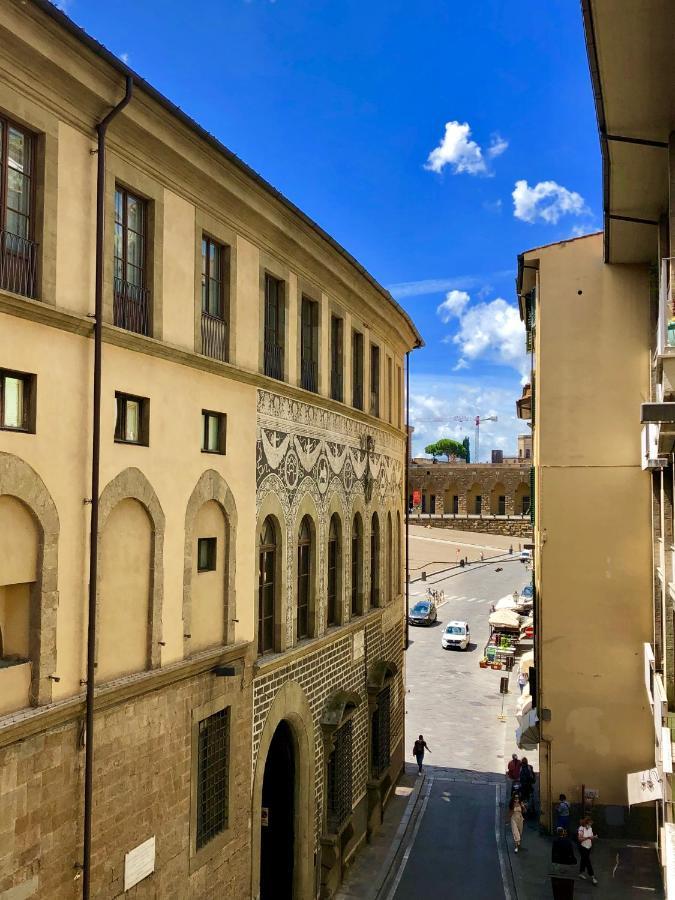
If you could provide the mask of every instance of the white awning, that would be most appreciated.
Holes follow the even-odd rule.
[[[530,710],[520,718],[521,724],[516,730],[516,741],[518,748],[530,751],[537,748],[540,738],[537,713],[536,708]]]
[[[629,807],[632,805],[662,799],[663,795],[661,777],[656,767],[639,772],[627,774],[627,783],[628,803]]]
[[[518,596],[514,596],[513,594],[509,594],[504,596],[497,601],[495,605],[495,610],[504,610],[515,609],[518,604]]]
[[[520,618],[516,613],[509,610],[502,610],[500,611],[496,611],[489,616],[488,622],[490,626],[497,629],[502,628],[515,630],[519,630],[520,624]]]
[[[523,654],[519,661],[520,672],[525,672],[530,668],[528,667],[534,666],[534,651],[532,650]]]

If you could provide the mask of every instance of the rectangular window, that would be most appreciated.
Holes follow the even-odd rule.
[[[364,363],[364,343],[363,334],[357,331],[352,331],[352,404],[354,408],[363,410],[363,385]]]
[[[352,791],[353,737],[352,720],[350,719],[337,729],[334,738],[334,748],[328,760],[326,780],[327,810],[327,832],[336,835],[352,814]]]
[[[401,367],[397,365],[397,396],[396,400],[397,412],[397,423],[399,428],[403,428],[403,373]]]
[[[115,441],[147,446],[149,434],[149,400],[145,398],[116,392],[116,414]]]
[[[476,515],[480,515],[482,511],[482,495],[476,495],[474,502],[474,512]]]
[[[226,415],[208,410],[202,410],[202,444],[201,448],[202,452],[206,452],[220,454],[225,454],[226,450]]]
[[[372,715],[371,724],[371,749],[372,771],[373,777],[378,778],[382,776],[388,768],[390,763],[390,716],[391,704],[390,687],[386,686],[377,696],[377,706]]]
[[[146,255],[147,229],[147,202],[119,185],[115,188],[114,261],[114,324],[121,328],[145,335],[150,334],[149,295],[147,288]]]
[[[506,499],[505,495],[498,495],[498,515],[502,516],[506,514],[506,505],[505,501]]]
[[[31,374],[23,373],[0,369],[0,429],[27,432],[35,432],[35,390],[36,376]]]
[[[387,412],[387,418],[390,423],[393,423],[393,379],[392,358],[387,357]]]
[[[371,344],[370,353],[370,414],[376,416],[380,416],[380,350],[378,346]]]
[[[37,283],[37,245],[34,240],[34,224],[33,219],[34,193],[33,164],[35,152],[34,137],[23,129],[0,117],[0,161],[1,197],[0,224],[0,289],[32,298],[36,297]]]
[[[344,397],[343,380],[343,319],[337,316],[331,316],[331,399],[342,402]]]
[[[201,304],[201,326],[202,354],[223,361],[228,361],[228,307],[229,265],[229,248],[217,242],[206,235],[202,235]]]
[[[198,572],[215,571],[217,559],[217,538],[213,537],[209,538],[198,538]]]
[[[265,278],[265,312],[264,335],[264,374],[282,381],[284,377],[285,316],[284,282],[266,273]]]
[[[303,295],[301,306],[301,384],[304,389],[314,392],[318,392],[318,322],[319,306],[317,302]]]
[[[228,827],[228,787],[230,710],[227,708],[201,721],[198,727],[197,793],[197,814],[196,847],[198,851],[213,838]]]
[[[452,514],[457,515],[459,511],[459,499],[458,495],[453,495],[452,500]]]

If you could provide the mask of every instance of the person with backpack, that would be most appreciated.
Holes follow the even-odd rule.
[[[425,750],[431,753],[431,751],[424,739],[423,735],[420,734],[413,747],[413,755],[416,759],[418,766],[419,773],[422,774]]]
[[[529,805],[531,796],[532,795],[536,778],[533,768],[528,762],[526,757],[523,757],[521,761],[521,766],[519,780],[521,787],[521,792],[525,803]]]
[[[563,828],[569,835],[570,806],[566,799],[566,795],[561,793],[559,796],[559,802],[556,808],[556,823],[558,828]]]

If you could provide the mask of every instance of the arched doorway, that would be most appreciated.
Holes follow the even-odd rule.
[[[292,900],[294,893],[295,832],[295,787],[296,765],[294,741],[291,726],[283,719],[277,726],[267,754],[263,779],[260,848],[260,900]]]

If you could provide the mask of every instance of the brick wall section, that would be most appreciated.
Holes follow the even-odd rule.
[[[96,715],[92,873],[92,894],[99,900],[128,896],[136,900],[245,897],[250,893],[249,811],[250,807],[251,685],[242,687],[242,678],[218,679],[209,673],[179,681]],[[0,818],[0,894],[38,874],[39,887],[35,897],[64,900],[81,896],[80,882],[74,881],[74,864],[81,859],[84,752],[80,742],[81,726],[79,722],[34,737],[0,750],[0,794],[3,803]],[[223,696],[232,704],[231,727],[230,807],[231,840],[190,876],[189,870],[191,773],[192,765],[192,710]],[[156,872],[124,894],[124,854],[155,834],[156,838]]]
[[[353,786],[352,801],[354,805],[366,792],[369,761],[369,726],[367,686],[367,668],[378,660],[383,659],[395,663],[398,669],[397,686],[392,685],[391,746],[392,752],[403,736],[404,700],[403,679],[403,606],[399,599],[400,616],[391,630],[384,632],[381,619],[365,627],[365,657],[355,662],[352,659],[352,635],[336,636],[334,642],[313,652],[309,650],[305,655],[280,668],[255,678],[253,693],[253,765],[255,766],[262,733],[267,715],[277,693],[284,683],[295,680],[306,694],[312,714],[315,738],[315,784],[316,794],[314,847],[316,851],[323,828],[324,782],[324,749],[320,721],[329,698],[338,691],[356,691],[363,700],[353,718]]]

